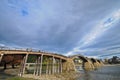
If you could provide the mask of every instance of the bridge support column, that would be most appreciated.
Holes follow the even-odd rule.
[[[50,59],[48,57],[49,62],[48,60],[48,74],[50,74]]]
[[[50,76],[50,74],[52,74],[52,61],[51,60],[49,60],[48,72]],[[49,58],[50,59],[50,58]]]
[[[35,66],[33,75],[36,75],[37,74],[37,70],[38,66],[37,67],[38,63],[38,56],[35,62]]]
[[[60,59],[60,73],[62,73],[62,59]]]
[[[59,66],[58,68],[59,64],[59,61],[56,60],[55,71],[55,73],[59,73],[58,72]]]
[[[53,55],[52,60],[52,73],[53,75],[55,70],[54,67],[55,59]]]
[[[19,76],[22,77],[24,75],[25,71],[26,63],[28,58],[28,54],[27,53],[24,57],[22,62],[21,63]]]
[[[41,58],[40,63],[40,77],[42,73],[42,69],[43,59],[43,54],[41,54],[41,56],[40,60]]]
[[[57,73],[60,73],[60,60],[59,58],[57,65]]]
[[[57,71],[57,60],[58,59],[54,58],[54,75]]]
[[[36,65],[37,67],[37,71],[36,75],[39,76],[40,74],[40,65],[41,57],[39,55],[37,58],[37,65]]]
[[[46,68],[46,74],[48,74],[49,70],[49,63],[47,61]]]
[[[5,54],[0,54],[0,64],[2,60],[2,59],[4,55]]]
[[[28,54],[26,54],[23,65],[23,73],[22,74],[26,73],[25,72],[25,69],[28,57]]]

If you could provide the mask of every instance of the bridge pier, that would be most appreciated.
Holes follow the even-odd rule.
[[[99,62],[100,66],[103,66],[104,65],[102,61],[98,60],[97,61]]]
[[[43,55],[37,55],[36,58],[35,65],[34,63],[33,75],[37,76],[41,76],[42,74],[49,75],[59,73],[57,74],[62,73],[62,65],[63,67],[62,63],[62,59],[60,58],[56,58],[53,56],[44,56],[43,58]],[[28,65],[29,63],[26,64]],[[28,71],[29,71],[29,70],[28,69]],[[27,67],[28,67],[28,66],[27,66]]]
[[[55,65],[54,69],[54,73],[59,73],[57,74],[61,73],[60,70],[61,66],[60,61],[62,59],[55,59],[55,62],[54,67]]]
[[[60,59],[60,73],[62,73],[63,67],[62,69],[63,64],[62,63],[62,59]]]
[[[26,54],[23,59],[21,63],[20,70],[20,71],[18,75],[21,77],[25,74],[26,63],[28,58],[28,55],[30,54]]]
[[[41,54],[41,56],[40,60],[41,58],[40,63],[40,77],[42,73],[42,68],[43,58],[43,54]]]
[[[67,61],[66,62],[64,62],[64,64],[63,64],[63,69],[65,72],[68,72],[68,71],[75,71],[75,65],[74,65],[73,59],[70,58],[67,58]],[[62,67],[61,67],[62,68]],[[62,69],[61,70],[62,70]]]
[[[54,70],[55,59],[53,55],[52,58],[52,74],[54,74],[55,68]]]
[[[0,64],[2,60],[2,59],[4,55],[5,54],[0,54]]]
[[[49,58],[48,65],[49,63],[48,69],[48,73],[49,75],[52,74],[52,66],[51,68],[52,64],[50,56]]]
[[[46,68],[46,76],[48,74],[49,70],[49,63],[47,61]]]
[[[57,69],[57,73],[60,73],[60,59],[58,59],[57,66],[58,64]]]
[[[96,68],[100,67],[100,66],[99,62],[95,61],[97,62],[93,63],[94,67]]]
[[[56,68],[57,66],[56,70],[56,73],[60,73],[60,59],[58,59],[57,64]]]
[[[38,55],[37,56],[35,64],[34,71],[33,75],[37,76],[41,76],[42,72],[42,68],[43,62],[42,64],[43,60],[43,54],[40,55],[42,56]]]
[[[91,60],[95,68],[97,68],[101,66],[100,62],[96,59],[92,58],[91,59]]]
[[[36,75],[37,67],[38,64],[37,63],[38,59],[36,59],[35,64],[34,71],[33,75]]]
[[[41,61],[40,63],[41,59],[41,56],[38,56],[37,59],[37,63],[36,67],[37,65],[36,75],[38,76],[39,75],[41,70],[40,69]]]
[[[84,69],[87,70],[93,70],[94,68],[94,66],[92,62],[88,60],[88,61],[84,63]]]

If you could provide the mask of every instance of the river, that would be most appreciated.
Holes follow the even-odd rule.
[[[80,74],[81,74],[79,78],[76,79],[79,80],[120,80],[120,65],[111,65],[107,66],[104,66],[100,68],[93,71],[81,71]]]
[[[106,66],[102,66],[102,67],[95,70],[89,71],[84,71],[82,70],[76,74],[79,76],[77,79],[74,80],[120,80],[120,65],[108,65]],[[0,80],[6,80],[6,78],[15,77],[6,73],[2,70],[0,70]],[[14,70],[13,69],[11,73],[14,73],[15,75],[16,71]],[[9,69],[5,71],[7,72],[11,71],[9,70]]]

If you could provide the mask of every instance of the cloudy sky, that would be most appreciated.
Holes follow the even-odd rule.
[[[120,56],[120,0],[0,0],[0,46],[16,47],[21,48],[31,48],[54,52],[65,55],[81,54],[86,56],[101,57],[107,57],[116,56],[114,55]]]

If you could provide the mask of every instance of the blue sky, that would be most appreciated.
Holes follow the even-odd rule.
[[[110,57],[115,55],[120,56],[120,4],[120,0],[115,0],[117,1],[111,0],[0,0],[0,46],[16,47],[21,48],[31,48],[54,52],[65,55],[69,55],[80,54],[87,56],[98,57]]]

